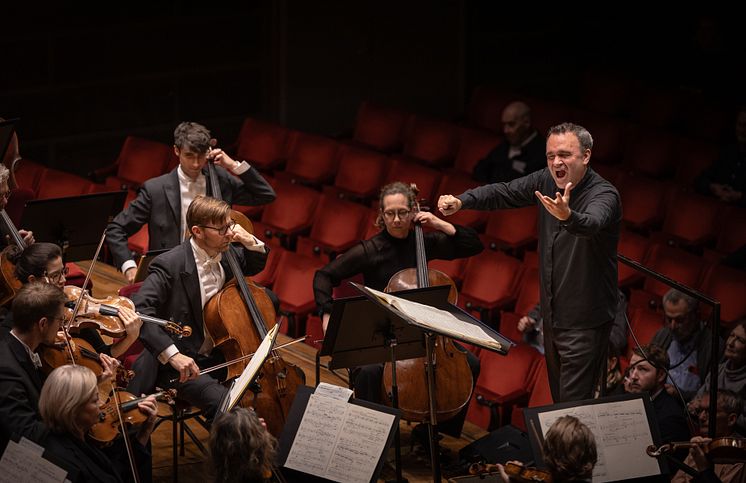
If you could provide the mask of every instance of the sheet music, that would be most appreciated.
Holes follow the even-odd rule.
[[[312,394],[310,398],[284,466],[300,471],[339,482],[367,482],[371,480],[388,438],[395,416],[318,394]]]
[[[588,426],[596,440],[598,460],[593,472],[593,482],[615,481],[629,478],[660,474],[660,469],[657,460],[648,456],[644,450],[653,443],[644,404],[641,398],[631,400],[594,404],[538,413],[543,436],[558,417],[566,415],[573,415]]]
[[[314,394],[319,396],[323,396],[338,400],[348,402],[353,393],[351,389],[340,386],[338,386],[323,382],[321,382],[315,389]]]
[[[462,321],[450,312],[416,302],[411,301],[366,287],[365,288],[385,302],[395,307],[405,314],[413,319],[420,325],[448,335],[466,340],[470,342],[491,347],[497,350],[502,350],[502,344],[496,341],[478,325]]]
[[[36,448],[20,444],[10,440],[0,462],[0,482],[19,483],[61,483],[66,480],[67,472],[43,458],[38,452]]]
[[[270,352],[276,337],[279,327],[278,323],[270,329],[260,345],[240,376],[236,380],[231,389],[229,395],[229,402],[226,411],[230,411],[239,401],[245,392],[246,388],[251,382],[259,371]]]

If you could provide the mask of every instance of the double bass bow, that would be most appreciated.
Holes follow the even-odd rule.
[[[227,261],[234,278],[209,300],[204,309],[203,319],[216,348],[220,348],[226,360],[235,360],[255,352],[268,332],[268,324],[275,324],[276,315],[273,304],[263,288],[245,278],[238,261],[229,248],[223,255]],[[263,365],[256,382],[240,403],[244,406],[252,406],[265,420],[269,431],[277,437],[281,432],[298,386],[304,383],[305,377],[301,369],[284,361],[276,351],[272,352]],[[214,162],[211,158],[208,162],[208,172],[212,198],[223,199]],[[245,366],[245,362],[228,366],[228,378],[239,376]],[[236,211],[231,215],[234,220],[238,217]]]

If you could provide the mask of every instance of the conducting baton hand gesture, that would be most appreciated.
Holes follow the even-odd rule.
[[[570,193],[573,186],[572,182],[568,182],[565,188],[564,195],[558,191],[555,198],[544,195],[537,190],[535,194],[539,200],[549,212],[553,216],[561,221],[565,221],[570,217],[571,211],[569,207],[570,197]]]

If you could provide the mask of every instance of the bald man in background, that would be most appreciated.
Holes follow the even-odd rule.
[[[545,137],[539,133],[531,124],[531,111],[528,105],[519,101],[515,101],[508,104],[503,110],[501,119],[503,132],[505,140],[491,151],[485,158],[479,161],[475,168],[473,175],[475,180],[487,183],[507,182],[544,168],[546,164],[546,152]]]

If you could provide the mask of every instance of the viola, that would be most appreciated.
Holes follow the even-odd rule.
[[[139,410],[138,403],[149,396],[137,397],[125,391],[117,389],[115,394],[111,393],[100,407],[99,422],[92,426],[88,434],[90,438],[103,446],[109,446],[121,433],[121,426],[123,422],[127,427],[140,425],[147,420],[147,416]],[[171,404],[176,396],[176,391],[172,389],[155,393],[156,400]],[[118,400],[119,406],[119,412],[116,407]],[[120,422],[119,413],[122,419]]]
[[[244,276],[238,261],[230,249],[222,254],[228,264],[234,279],[213,296],[204,307],[203,321],[213,339],[215,348],[220,349],[226,360],[230,361],[242,358],[256,351],[268,332],[268,328],[275,324],[276,314],[272,303],[263,288],[252,282]],[[268,429],[274,436],[279,436],[283,428],[298,386],[304,384],[305,376],[301,369],[284,361],[277,351],[273,350],[263,365],[252,388],[241,401],[242,406],[252,406],[265,420]],[[208,163],[211,196],[217,199],[222,199],[214,162],[211,158]],[[238,377],[247,363],[242,362],[228,367],[228,377]],[[232,218],[236,220],[236,215],[232,213]],[[216,145],[213,139],[211,145]]]
[[[76,332],[83,328],[93,327],[109,337],[120,338],[126,336],[126,331],[123,323],[118,316],[120,307],[125,307],[135,310],[135,305],[130,299],[119,296],[108,296],[102,299],[94,298],[86,291],[74,286],[65,286],[63,290],[67,298],[66,309],[66,321],[71,319],[75,304],[82,294],[82,301],[77,315],[68,327],[72,332]],[[188,337],[193,330],[188,326],[182,326],[175,322],[135,312],[143,322],[158,325],[167,331],[180,337]]]
[[[64,334],[58,333],[54,343],[49,345],[45,345],[41,346],[40,355],[42,362],[42,370],[47,374],[58,367],[69,364],[80,365],[89,368],[97,377],[101,376],[103,369],[100,363],[99,355],[87,341],[79,338],[71,338],[66,342]]]
[[[435,337],[431,363],[435,365],[435,414],[437,422],[445,421],[455,416],[470,400],[472,389],[472,374],[468,364],[466,353],[456,348],[452,340],[444,337]],[[430,412],[426,371],[426,357],[397,361],[396,367],[398,392],[399,396],[398,405],[402,413],[402,418],[409,421],[424,422],[430,419]],[[450,285],[449,302],[456,304],[457,292],[454,281],[443,272],[428,269],[422,227],[417,222],[415,230],[417,264],[416,269],[409,268],[399,271],[391,277],[384,291],[389,292],[440,285]],[[391,363],[386,363],[383,374],[384,395],[389,398],[393,387]]]
[[[695,446],[699,446],[712,462],[718,464],[726,464],[746,462],[746,439],[730,437],[720,437],[707,442],[677,442],[667,443],[660,446],[650,445],[646,450],[647,454],[652,457],[660,457],[666,454],[673,453],[681,449],[689,449]]]
[[[523,483],[552,483],[553,478],[549,471],[532,467],[528,467],[508,461],[503,467],[505,473],[509,476],[511,481],[515,481]],[[497,464],[475,463],[469,467],[469,474],[476,475],[499,474],[499,469]]]

